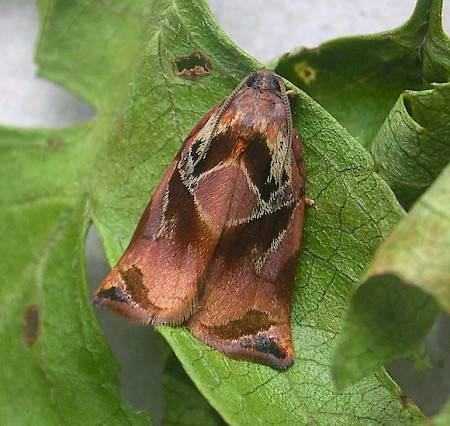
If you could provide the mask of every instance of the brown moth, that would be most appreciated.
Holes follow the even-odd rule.
[[[92,296],[92,303],[106,307],[132,321],[144,324],[180,324],[187,321],[187,326],[193,335],[210,346],[233,358],[266,364],[284,370],[293,364],[294,356],[290,323],[291,300],[302,233],[305,199],[304,193],[306,177],[299,138],[293,126],[287,91],[281,78],[271,70],[263,69],[248,75],[223,102],[210,110],[192,130],[161,181],[140,220],[128,247],[119,261]]]

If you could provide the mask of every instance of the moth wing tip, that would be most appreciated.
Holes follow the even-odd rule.
[[[192,334],[207,345],[234,359],[263,364],[270,366],[279,370],[285,370],[291,367],[294,363],[295,358],[290,331],[290,329],[286,331],[284,325],[280,331],[275,325],[272,330],[262,331],[250,336],[242,336],[239,338],[225,339],[215,335],[211,329],[200,323],[193,316],[193,320],[188,322],[188,327]]]

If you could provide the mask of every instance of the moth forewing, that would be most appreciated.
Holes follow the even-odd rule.
[[[293,126],[287,91],[281,78],[272,71],[264,69],[248,75],[223,102],[211,110],[193,129],[169,168],[141,218],[130,243],[120,260],[93,295],[92,303],[107,307],[134,322],[178,324],[187,320],[189,330],[203,342],[233,358],[266,364],[279,369],[289,368],[294,360],[290,323],[291,300],[303,227],[305,174],[299,138]]]

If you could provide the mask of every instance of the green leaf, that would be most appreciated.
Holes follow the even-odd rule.
[[[420,90],[429,87],[430,82],[447,82],[450,76],[449,55],[449,48],[441,26],[442,0],[419,0],[412,16],[408,22],[396,29],[373,35],[340,38],[325,43],[314,49],[303,48],[285,55],[273,62],[274,69],[309,94],[326,109],[364,146],[369,146],[399,96],[405,89]]]
[[[105,115],[76,127],[63,129],[33,130],[0,128],[0,178],[1,184],[0,225],[2,240],[0,247],[1,269],[0,292],[4,305],[0,319],[0,357],[3,361],[0,372],[0,424],[103,424],[150,424],[148,415],[134,413],[121,399],[117,377],[118,369],[102,336],[91,307],[87,303],[89,298],[84,277],[84,240],[89,221],[89,180],[96,151],[110,129],[112,118]],[[43,28],[36,60],[47,64],[40,67],[41,74],[60,82],[95,104],[102,111],[112,110],[119,91],[113,84],[107,91],[100,83],[106,77],[104,72],[97,80],[92,76],[100,71],[99,64],[89,63],[107,50],[110,58],[114,58],[114,49],[107,49],[107,41],[114,46],[114,41],[125,44],[131,56],[119,58],[123,66],[116,69],[125,80],[120,88],[123,93],[133,67],[126,61],[133,58],[133,51],[140,51],[146,29],[145,15],[137,14],[134,22],[128,22],[130,33],[115,33],[114,24],[129,17],[125,14],[117,14],[117,9],[101,7],[88,29],[86,19],[95,17],[91,12],[99,5],[82,2],[41,2],[40,7]],[[109,101],[95,102],[101,96],[107,97]],[[95,46],[97,40],[97,51],[89,50]]]
[[[88,300],[83,270],[84,237],[91,219],[102,236],[110,264],[116,262],[129,240],[138,219],[161,176],[187,134],[207,110],[227,96],[245,74],[261,66],[234,47],[217,26],[202,2],[181,0],[88,2],[40,1],[43,22],[37,57],[40,74],[64,85],[94,105],[99,112],[95,119],[74,128],[34,131],[0,128],[1,176],[2,205],[0,223],[3,240],[0,256],[5,314],[0,319],[1,348],[0,378],[9,385],[0,389],[0,420],[4,423],[149,423],[149,416],[135,413],[119,398],[116,364],[104,343]],[[316,203],[306,214],[303,245],[293,302],[292,324],[297,363],[284,373],[261,365],[232,360],[197,341],[182,327],[159,327],[198,389],[229,424],[279,423],[284,424],[423,424],[425,418],[413,404],[405,404],[400,391],[383,370],[378,371],[340,394],[335,390],[330,370],[331,357],[353,286],[368,264],[381,240],[386,238],[403,213],[390,190],[374,172],[371,157],[328,113],[302,92],[293,102],[294,123],[303,142],[308,179],[307,193]],[[172,60],[200,51],[211,64],[209,76],[192,80],[175,75]],[[24,327],[23,318],[29,306],[40,308],[40,335],[34,336],[30,317]],[[184,410],[182,402],[174,408]]]
[[[224,421],[220,417],[217,413],[200,394],[184,371],[174,355],[172,355],[167,362],[164,373],[163,380],[164,399],[166,404],[163,425],[168,426],[173,425],[177,426],[200,425],[208,426],[225,425]]]
[[[424,344],[424,340],[438,313],[438,305],[448,312],[450,307],[450,213],[450,183],[449,106],[450,84],[431,84],[432,89],[418,92],[406,91],[401,95],[373,142],[372,151],[380,174],[392,187],[403,204],[409,208],[416,202],[408,216],[402,220],[386,242],[382,245],[368,271],[354,295],[335,357],[333,370],[338,386],[343,388],[391,361],[402,358],[417,359],[417,353]],[[442,2],[433,2],[430,14],[429,28],[425,44],[424,63],[425,74],[437,78],[448,78],[450,54],[450,43],[442,31],[440,20]]]
[[[121,400],[116,376],[119,369],[111,363],[111,356],[101,336],[92,311],[86,303],[88,296],[84,277],[84,239],[88,222],[86,214],[87,198],[81,194],[76,195],[74,188],[80,183],[73,158],[83,161],[89,154],[89,150],[83,154],[80,142],[90,128],[90,124],[61,131],[33,131],[0,128],[0,147],[2,163],[0,180],[9,184],[2,186],[2,205],[0,211],[0,230],[2,237],[0,253],[2,268],[0,294],[4,304],[0,322],[0,358],[4,361],[0,369],[0,379],[4,385],[0,389],[0,423],[5,424],[56,424],[65,423],[88,424],[94,419],[101,423],[120,424],[128,420],[138,424],[146,418],[132,412]]]
[[[148,23],[146,18],[151,12],[151,2],[140,0],[129,1],[113,0],[106,2],[93,2],[89,3],[79,0],[71,1],[69,5],[65,1],[51,0],[36,0],[40,12],[42,28],[36,50],[36,60],[38,64],[38,75],[61,85],[91,103],[102,116],[110,113],[120,103],[127,90],[127,85],[142,52],[147,37]]]
[[[432,90],[418,92],[408,91],[401,95],[376,137],[373,144],[372,151],[379,173],[388,183],[404,206],[409,208],[416,200],[433,182],[450,160],[450,83],[434,85]]]
[[[396,359],[410,357],[422,344],[438,313],[437,304],[450,314],[450,232],[450,165],[448,165],[431,188],[420,198],[407,217],[402,220],[379,250],[365,277],[355,293],[336,354],[334,372],[338,386],[343,387],[366,375],[389,362]]]

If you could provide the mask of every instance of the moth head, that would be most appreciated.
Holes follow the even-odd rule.
[[[279,94],[285,92],[284,84],[280,78],[271,70],[266,69],[262,69],[254,73],[249,76],[246,82],[248,86],[253,88],[257,90],[263,91],[267,90]]]

